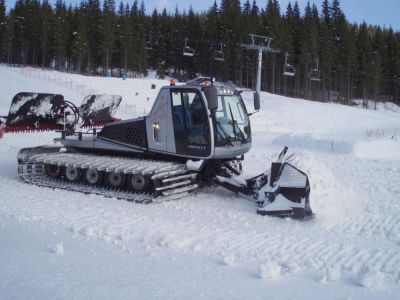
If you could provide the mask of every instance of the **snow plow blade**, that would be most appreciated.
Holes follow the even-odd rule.
[[[80,107],[79,110],[80,115],[82,118],[84,126],[103,125],[114,120],[114,116],[122,99],[122,97],[118,95],[109,95],[103,94],[101,95],[89,95],[84,98]]]
[[[309,202],[310,186],[308,176],[302,171],[284,160],[288,149],[286,146],[281,153],[277,162],[273,162],[270,171],[265,174],[258,179],[259,184],[258,197],[257,201],[258,205],[257,213],[261,215],[273,216],[277,217],[299,219],[308,219],[314,216]]]
[[[15,95],[11,103],[9,114],[6,119],[6,132],[16,132],[34,130],[45,130],[58,129],[60,125],[58,124],[59,118],[63,111],[64,101],[64,96],[57,94],[31,93],[30,92],[22,92]]]

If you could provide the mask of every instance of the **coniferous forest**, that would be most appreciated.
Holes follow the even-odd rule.
[[[225,0],[215,2],[206,12],[182,11],[177,8],[174,12],[162,11],[146,11],[145,2],[116,3],[112,0],[83,0],[79,6],[68,6],[60,0],[53,5],[47,0],[18,0],[13,8],[7,13],[4,0],[0,0],[0,61],[4,63],[29,65],[85,74],[105,75],[111,69],[113,76],[141,77],[153,68],[161,78],[167,75],[185,79],[198,75],[214,76],[221,81],[232,81],[242,87],[255,88],[256,52],[240,46],[250,42],[249,33],[273,37],[272,48],[280,49],[280,53],[264,53],[261,89],[274,93],[307,99],[330,100],[348,103],[354,98],[387,100],[400,103],[400,32],[366,24],[352,24],[347,20],[338,0],[325,0],[320,8],[310,3],[301,12],[297,2],[289,3],[287,7],[280,7],[278,0],[266,0],[264,7],[258,7],[255,1]],[[284,76],[285,63],[294,67],[295,76]],[[194,56],[184,55],[184,48],[194,50]],[[309,80],[315,70],[320,80]]]

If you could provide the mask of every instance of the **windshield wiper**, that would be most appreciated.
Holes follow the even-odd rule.
[[[232,123],[233,127],[233,132],[236,138],[237,134],[236,136],[236,125],[242,137],[242,143],[245,143],[246,141],[246,140],[242,131],[237,123],[238,122],[234,119],[230,103],[228,103],[231,117],[232,119],[233,125]]]
[[[232,141],[230,137],[227,133],[223,127],[220,122],[216,121],[217,125],[219,125],[220,128],[223,133],[224,133],[226,141],[228,142],[228,145],[233,146],[233,145]],[[217,131],[218,133],[218,130]]]

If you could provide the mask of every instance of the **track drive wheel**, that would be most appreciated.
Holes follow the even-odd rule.
[[[150,181],[149,177],[139,174],[134,174],[130,176],[129,175],[128,184],[130,189],[137,192],[148,192],[150,188]]]
[[[94,169],[88,168],[90,169],[86,169],[84,173],[84,177],[86,182],[91,185],[98,185],[102,183],[103,178],[103,174],[102,172],[97,170],[98,169]]]
[[[69,166],[65,168],[64,174],[66,179],[71,182],[75,182],[79,180],[81,176],[81,172],[78,168],[71,166]]]
[[[45,174],[51,178],[57,178],[62,174],[61,169],[60,167],[56,165],[46,164],[44,170],[45,168]]]
[[[122,188],[125,186],[126,180],[126,175],[122,173],[107,173],[106,179],[107,181],[108,186],[114,188]]]

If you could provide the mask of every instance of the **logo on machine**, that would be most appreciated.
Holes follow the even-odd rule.
[[[206,146],[198,145],[188,145],[188,149],[193,150],[202,151],[206,150]]]

